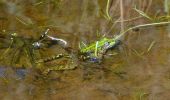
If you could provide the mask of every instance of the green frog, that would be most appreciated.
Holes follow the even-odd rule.
[[[48,48],[53,45],[58,45],[63,48],[62,49],[66,51],[66,53],[65,54],[61,53],[60,54],[56,54],[50,57],[46,57],[41,59],[37,59],[35,62],[37,65],[42,64],[47,67],[43,68],[43,73],[46,74],[47,74],[52,71],[57,71],[66,70],[75,69],[77,65],[76,65],[73,55],[69,54],[69,53],[66,49],[68,46],[66,41],[62,39],[51,36],[47,34],[49,30],[48,28],[45,33],[41,35],[40,40],[33,43],[32,46],[36,49]],[[48,42],[46,41],[47,39],[48,41]]]
[[[0,38],[1,43],[0,48],[1,48],[0,51],[2,54],[0,57],[0,65],[3,66],[13,66],[16,68],[23,68],[32,67],[40,69],[43,73],[47,73],[53,70],[61,70],[74,69],[75,67],[75,61],[74,63],[73,58],[70,53],[62,54],[57,54],[51,57],[44,58],[42,59],[39,51],[43,51],[41,50],[45,48],[47,49],[52,45],[59,45],[63,48],[65,48],[67,46],[67,42],[65,40],[58,38],[53,37],[47,34],[49,30],[48,28],[37,40],[30,38],[25,38],[20,36],[19,37],[17,33],[13,33],[6,36],[7,35],[2,34],[2,35]]]
[[[88,60],[92,62],[101,62],[102,59],[104,54],[110,49],[113,49],[114,48],[122,42],[117,38],[117,36],[115,36],[115,37],[110,39],[105,37],[101,39],[100,40],[90,44],[88,46],[84,44],[82,45],[84,46],[80,46],[80,58],[84,60]]]
[[[84,44],[84,46],[81,46],[79,51],[78,54],[79,52],[78,58],[81,60],[88,60],[95,63],[101,62],[102,59],[104,54],[110,49],[112,49],[116,47],[116,46],[120,44],[120,40],[119,40],[115,37],[111,39],[105,37],[103,38],[98,41],[96,41],[96,42],[89,45],[88,46]],[[50,67],[46,69],[44,73],[48,73],[49,71],[58,70],[66,70],[75,69],[77,65],[75,63],[74,57],[71,56],[71,54],[60,54],[56,55],[42,59],[38,60],[36,63],[46,63],[53,62],[55,60],[59,60],[65,58],[67,59],[67,63],[60,64],[60,60],[58,64],[54,65],[56,67]]]
[[[3,54],[5,55],[1,56],[1,58],[3,58],[7,55],[5,54],[11,54],[14,56],[9,59],[8,58],[2,61],[8,60],[11,64],[11,66],[36,66],[42,66],[44,67],[39,67],[39,69],[42,69],[43,73],[47,74],[51,71],[55,71],[66,70],[75,69],[77,65],[77,63],[75,63],[75,54],[70,54],[72,53],[67,52],[64,54],[59,54],[53,55],[55,56],[41,58],[41,56],[39,52],[41,50],[44,48],[48,48],[53,45],[60,45],[65,51],[65,49],[67,46],[67,42],[64,40],[59,38],[53,37],[49,35],[48,34],[49,29],[48,29],[44,32],[46,33],[41,34],[40,38],[38,40],[34,40],[29,38],[23,38],[16,35],[18,34],[15,33],[10,35],[11,42],[8,44],[10,44]],[[80,47],[78,58],[85,60],[87,60],[97,63],[95,62],[99,62],[102,60],[103,56],[108,50],[116,47],[121,42],[115,37],[110,39],[105,37],[96,42],[88,45],[84,45]],[[23,60],[23,59],[25,59],[24,63]]]

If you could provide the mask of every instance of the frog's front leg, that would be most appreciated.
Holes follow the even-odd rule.
[[[79,59],[83,61],[87,61],[95,63],[101,63],[102,62],[103,54],[99,54],[96,56],[95,57],[94,53],[83,53],[85,54],[81,54],[79,57]]]

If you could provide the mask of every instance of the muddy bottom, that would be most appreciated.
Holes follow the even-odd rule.
[[[151,27],[146,27],[128,31],[121,39],[122,44],[113,50],[109,50],[102,60],[101,64],[80,60],[77,55],[80,49],[80,43],[88,44],[93,43],[104,37],[112,38],[120,33],[121,30],[131,28],[129,27],[153,22],[136,12],[133,8],[135,7],[140,10],[146,12],[151,17],[158,17],[165,14],[169,19],[164,2],[165,0],[123,0],[124,6],[124,20],[123,25],[120,20],[120,9],[119,0],[31,0],[27,1],[23,0],[0,0],[0,100],[169,100],[170,96],[170,29],[170,25],[162,25]],[[41,42],[43,35],[48,28],[49,30],[48,34],[53,37],[65,40],[68,44],[67,45],[70,50],[66,51],[61,45],[63,44],[48,45],[43,48],[37,49],[33,52],[33,42]],[[44,64],[35,64],[33,60],[36,59],[41,59],[53,56],[61,53],[66,54],[75,55],[72,59],[61,60],[56,59]],[[72,60],[74,61],[73,66],[77,65],[76,68],[71,70],[51,71],[46,74],[42,74],[43,70],[52,66],[54,67],[62,63],[69,62]],[[106,1],[111,1],[111,4],[108,5]],[[50,44],[47,40],[45,44]],[[162,19],[163,21],[167,21],[166,19]],[[12,42],[14,45],[11,46]]]

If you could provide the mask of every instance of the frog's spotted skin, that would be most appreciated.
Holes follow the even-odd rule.
[[[9,43],[9,48],[7,45],[7,49],[2,56],[0,58],[2,58],[4,62],[6,59],[10,60],[8,58],[4,57],[8,54],[9,54],[9,56],[11,51],[13,54],[11,58],[12,58],[10,64],[13,65],[15,64],[16,66],[19,62],[20,65],[20,63],[27,66],[34,66],[42,68],[42,70],[44,70],[44,73],[48,73],[51,71],[56,70],[54,71],[67,70],[73,69],[77,66],[74,59],[70,53],[71,52],[67,52],[67,54],[60,54],[50,57],[43,59],[36,60],[37,58],[41,58],[41,54],[39,52],[40,49],[44,48],[48,48],[49,46],[56,45],[60,45],[63,49],[67,51],[65,47],[67,47],[67,43],[65,40],[58,38],[53,37],[47,34],[49,30],[48,28],[44,34],[41,34],[40,38],[38,40],[34,40],[30,38],[24,38],[19,36],[15,33],[10,36],[8,36],[8,39],[11,39],[11,43]],[[104,54],[110,49],[115,47],[118,43],[118,39],[116,38],[112,38],[110,39],[105,37],[89,45],[83,47],[76,53],[80,53],[80,55],[78,55],[78,58],[85,60],[89,60],[93,62],[101,62],[102,59]],[[20,53],[21,55],[22,53],[27,56],[24,56],[20,57]],[[24,61],[23,63],[23,58],[25,58],[26,64]],[[15,53],[12,49],[16,49],[16,51]],[[18,49],[19,47],[20,51],[17,51]],[[18,56],[16,60],[16,55]],[[28,56],[28,58],[25,57]],[[65,63],[60,63],[63,62]]]
[[[15,66],[15,68],[35,67],[42,71],[49,72],[53,70],[68,70],[73,69],[75,68],[77,63],[76,64],[73,60],[73,57],[68,53],[64,54],[60,54],[50,57],[44,58],[46,59],[41,59],[41,55],[39,50],[46,48],[48,49],[49,45],[58,45],[65,49],[64,47],[67,46],[67,42],[65,40],[58,38],[53,37],[47,34],[49,30],[48,28],[47,31],[43,34],[41,34],[40,38],[36,40],[33,39],[28,37],[29,38],[25,38],[20,36],[15,33],[9,35],[7,34],[2,34],[2,36],[0,38],[0,49],[1,47],[5,48],[1,50],[2,54],[0,57],[0,61],[1,65],[10,66]],[[59,63],[62,62],[64,63]],[[56,60],[58,61],[55,61]]]
[[[100,40],[99,39],[97,47],[98,51],[104,51],[113,47],[113,45],[114,47],[117,42],[118,41],[120,40],[117,40],[113,38],[113,39],[104,38]],[[96,42],[91,44],[90,45],[83,48],[82,47],[80,51],[81,53],[94,52],[96,50]]]
[[[71,56],[64,54],[57,54],[59,55],[54,55],[54,56],[43,59],[41,59],[35,62],[38,63],[43,63],[47,62],[58,59],[65,57],[67,58],[71,58]]]
[[[66,54],[59,54],[57,55],[43,59],[38,60],[36,63],[48,63],[48,62],[63,58],[66,58],[67,59],[65,63],[61,64],[54,64],[54,65],[53,67],[49,66],[51,67],[46,67],[44,71],[43,72],[44,74],[48,74],[50,71],[54,71],[69,70],[77,68],[76,67],[76,66],[75,62],[74,62],[72,57],[70,55]]]
[[[66,63],[68,64],[60,65],[55,65],[54,67],[46,68],[43,72],[43,74],[47,75],[49,72],[53,71],[57,71],[68,70],[72,70],[76,68],[75,62],[71,61],[71,62]]]

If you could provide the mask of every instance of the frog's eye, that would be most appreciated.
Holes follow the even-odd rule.
[[[107,47],[105,48],[109,47],[110,43],[111,42],[105,42],[104,47]]]
[[[49,29],[48,29],[44,32],[46,33],[42,33],[39,39],[42,40],[47,36]]]
[[[36,49],[37,49],[41,48],[42,44],[43,43],[37,42],[35,42],[31,45]]]

